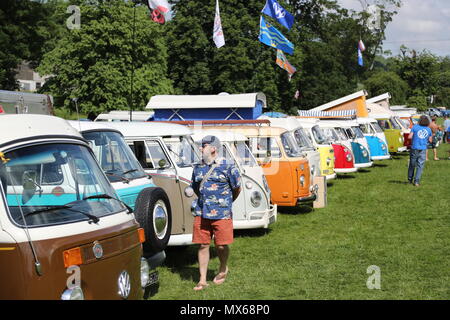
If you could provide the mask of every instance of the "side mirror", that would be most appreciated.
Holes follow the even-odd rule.
[[[37,175],[36,171],[29,170],[24,172],[22,176],[22,184],[24,191],[28,191],[28,192],[32,191],[34,193],[36,190],[36,184],[37,186],[36,179]]]
[[[166,167],[167,163],[168,162],[164,159],[160,159],[158,162],[158,165],[160,169],[162,169]]]

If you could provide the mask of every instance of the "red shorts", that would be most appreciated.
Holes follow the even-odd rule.
[[[215,245],[227,245],[233,243],[233,224],[232,219],[223,219],[217,220],[209,219],[205,219],[200,216],[196,216],[194,219],[193,232],[193,237],[192,242],[199,244],[210,244],[212,238],[214,235],[214,241]]]

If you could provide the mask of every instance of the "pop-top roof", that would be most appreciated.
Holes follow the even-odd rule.
[[[256,93],[234,94],[204,95],[160,95],[152,96],[146,107],[146,108],[155,110],[154,121],[166,121],[179,120],[183,121],[206,120],[244,120],[255,119],[262,114],[262,110],[266,107],[266,97],[264,93],[260,92]]]
[[[263,108],[266,107],[266,97],[264,93],[260,92],[256,93],[232,94],[206,95],[156,95],[151,97],[145,109],[152,109],[156,110],[161,109],[199,109],[222,108],[251,108],[255,107],[257,101],[261,101],[263,104]]]

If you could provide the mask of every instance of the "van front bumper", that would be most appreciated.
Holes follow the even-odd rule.
[[[312,193],[310,196],[306,197],[302,197],[297,199],[297,205],[299,205],[312,204],[317,198],[317,197],[316,193]]]
[[[336,168],[334,169],[336,173],[350,173],[357,172],[358,168],[354,167],[352,168]]]
[[[249,213],[247,219],[233,219],[233,229],[247,229],[268,228],[269,225],[277,221],[277,204],[273,204],[267,209],[263,211],[254,211]]]
[[[378,160],[386,160],[391,158],[391,156],[389,155],[385,155],[383,156],[371,156],[371,160],[377,161]]]
[[[406,152],[408,150],[406,146],[402,146],[404,147],[399,147],[397,151],[398,152]]]
[[[356,163],[353,165],[357,168],[364,168],[371,167],[373,164],[373,162],[366,162],[362,163]]]

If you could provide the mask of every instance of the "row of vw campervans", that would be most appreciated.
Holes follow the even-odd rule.
[[[192,245],[193,203],[196,197],[190,185],[193,165],[201,161],[198,144],[205,135],[216,135],[223,144],[221,156],[237,166],[243,179],[243,191],[233,204],[233,223],[235,229],[266,228],[277,220],[277,206],[289,207],[311,203],[316,199],[318,186],[313,183],[313,177],[320,176],[332,179],[339,173],[347,173],[372,165],[372,161],[389,158],[387,141],[376,120],[359,118],[351,121],[263,117],[254,121],[204,121],[201,128],[188,121],[182,124],[138,122],[68,122],[56,117],[33,115],[5,115],[0,117],[0,193],[2,200],[0,207],[0,299],[38,298],[43,299],[133,299],[142,297],[144,290],[157,280],[157,273],[151,270],[163,261],[165,247]]]

